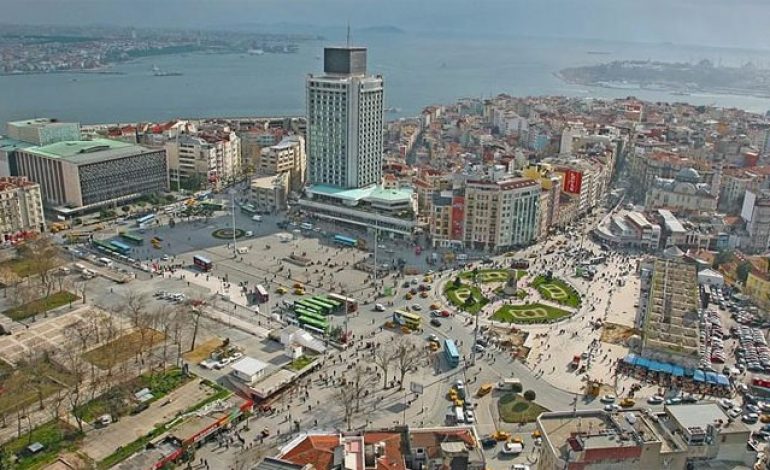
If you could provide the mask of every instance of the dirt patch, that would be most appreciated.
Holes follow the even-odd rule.
[[[212,352],[222,345],[222,340],[215,337],[201,344],[191,351],[183,354],[183,358],[188,362],[192,364],[197,364],[204,360],[209,358]]]
[[[142,351],[147,351],[164,339],[163,333],[152,329],[147,328],[145,329],[139,329],[118,338],[99,347],[84,353],[83,357],[89,362],[104,370],[110,369],[116,365],[134,357]]]
[[[639,333],[636,329],[623,325],[612,323],[605,323],[602,328],[602,331],[600,341],[625,346],[628,338],[634,335],[638,335]]]

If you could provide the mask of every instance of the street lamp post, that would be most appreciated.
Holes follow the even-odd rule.
[[[472,352],[472,365],[476,365],[477,356],[477,352],[476,345],[478,340],[479,328],[479,315],[480,309],[478,309],[475,314],[474,337],[473,345],[471,346]],[[478,273],[474,273],[474,286],[479,290],[478,283]],[[471,291],[471,299],[473,295]]]
[[[235,210],[235,196],[237,191],[233,187],[229,192],[231,196],[231,200],[232,224],[233,246],[233,254],[234,258],[237,258],[236,237],[236,233]]]

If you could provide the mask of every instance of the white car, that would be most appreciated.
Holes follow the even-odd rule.
[[[742,411],[738,408],[732,408],[726,411],[727,415],[732,418],[737,418],[742,415]]]
[[[375,311],[379,312],[383,312],[386,310],[384,305],[379,303],[376,303],[374,306]]]
[[[608,404],[603,407],[604,411],[611,413],[615,412],[619,412],[621,408],[619,405],[615,404]]]
[[[465,410],[465,422],[468,423],[474,423],[475,421],[475,416],[473,411],[471,410]]]
[[[658,395],[653,395],[655,396],[652,396],[647,399],[647,403],[650,404],[656,405],[660,404],[664,402],[664,398],[663,397]]]
[[[735,406],[735,404],[732,400],[725,398],[718,400],[718,405],[724,409],[727,410]]]
[[[523,464],[515,464],[512,468],[512,470],[530,470],[531,467],[529,465]]]
[[[614,403],[616,398],[614,395],[606,394],[600,398],[600,401],[603,403]]]
[[[511,442],[506,442],[500,451],[504,454],[511,455],[517,455],[523,452],[523,445],[519,443]]]

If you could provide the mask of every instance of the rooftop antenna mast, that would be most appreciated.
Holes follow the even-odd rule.
[[[347,36],[346,41],[348,49],[351,45],[351,36],[350,23],[348,20],[347,27]]]

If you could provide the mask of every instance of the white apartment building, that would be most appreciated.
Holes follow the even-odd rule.
[[[326,185],[348,189],[363,187],[380,183],[383,148],[383,77],[366,75],[366,47],[327,47],[324,51],[324,76],[309,76],[306,83],[307,95],[307,118],[308,174],[310,183]]]
[[[541,189],[540,184],[533,180],[524,178],[514,178],[509,180],[493,182],[489,181],[468,181],[465,188],[464,241],[466,246],[496,252],[503,251],[535,241],[539,233],[539,209]]]
[[[207,185],[216,187],[233,180],[241,175],[241,146],[240,138],[232,130],[226,129],[222,132],[210,133],[200,133],[196,135],[184,134],[180,135],[174,140],[165,143],[165,147],[168,157],[170,179],[173,183],[196,178],[201,180]]]
[[[301,136],[288,136],[283,139],[277,144],[262,149],[257,170],[260,175],[267,176],[287,173],[289,184],[288,188],[293,191],[300,191],[305,183],[305,177],[307,168],[307,159],[305,149],[305,139]]]
[[[31,181],[25,177],[0,177],[0,234],[4,241],[20,231],[32,231],[43,232],[45,228],[45,223],[40,185]]]

